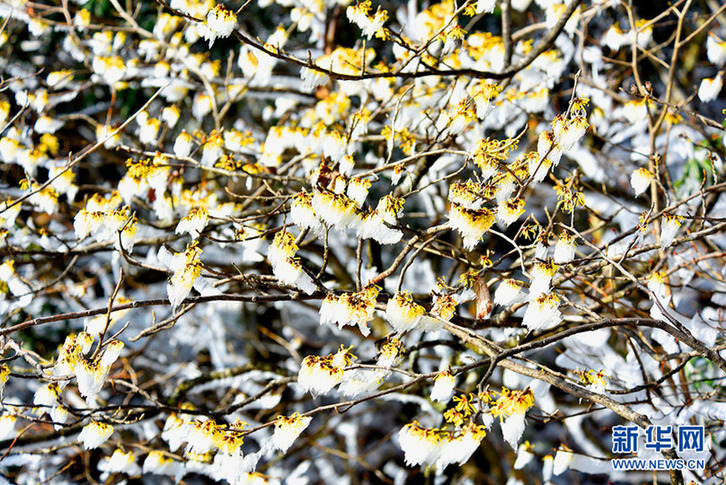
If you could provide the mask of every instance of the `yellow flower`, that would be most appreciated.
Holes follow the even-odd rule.
[[[493,404],[490,412],[495,417],[507,417],[516,414],[523,414],[534,405],[534,395],[529,387],[523,391],[517,390],[511,390],[504,387],[499,397]]]

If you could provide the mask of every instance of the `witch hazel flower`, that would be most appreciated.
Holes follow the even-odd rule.
[[[362,335],[366,336],[370,334],[370,330],[366,324],[372,320],[376,301],[380,288],[374,285],[370,285],[357,293],[348,293],[337,296],[331,293],[326,296],[321,305],[320,311],[321,323],[336,324],[341,328],[346,325],[358,325]]]
[[[562,150],[556,139],[554,131],[543,131],[538,138],[537,153],[540,160],[547,158],[551,163],[551,165],[557,166],[561,158]]]
[[[497,210],[497,221],[505,227],[507,227],[517,220],[525,211],[525,201],[522,199],[509,199],[499,203]]]
[[[442,444],[441,437],[438,429],[428,429],[421,426],[416,420],[402,428],[398,435],[399,444],[405,455],[404,458],[406,464],[410,466],[429,464],[435,463],[439,458]]]
[[[635,169],[631,175],[630,180],[636,197],[640,196],[643,193],[647,190],[654,179],[654,174],[645,168]]]
[[[533,300],[531,300],[523,318],[523,325],[532,331],[539,330],[547,330],[559,324],[562,320],[562,315],[559,310],[560,298],[554,294],[542,294]]]
[[[193,207],[184,218],[181,219],[175,230],[175,234],[181,234],[188,233],[192,238],[194,240],[198,239],[201,233],[207,225],[209,214],[207,210],[203,207]]]
[[[586,371],[582,371],[576,370],[575,373],[580,379],[580,383],[586,385],[590,391],[600,394],[604,393],[607,385],[607,381],[603,370],[596,372],[592,370]]]
[[[206,21],[196,27],[200,36],[208,41],[210,49],[216,39],[229,37],[232,33],[235,27],[237,20],[236,14],[226,8],[222,5],[218,4],[207,13]]]
[[[315,189],[312,200],[312,207],[315,213],[327,226],[335,228],[342,231],[353,221],[357,205],[354,201],[344,194],[335,192],[328,190],[321,190]]]
[[[494,304],[500,305],[506,307],[514,304],[523,302],[525,299],[525,295],[523,291],[523,283],[513,279],[506,279],[501,282],[494,294]]]
[[[347,17],[350,21],[358,26],[362,31],[362,35],[366,37],[369,41],[373,35],[378,33],[382,29],[384,24],[388,19],[388,12],[379,7],[374,15],[370,15],[371,5],[371,0],[366,0],[354,6],[347,7],[346,12]]]
[[[417,326],[425,312],[423,307],[414,302],[410,292],[404,291],[399,291],[391,298],[388,301],[386,309],[386,317],[393,328],[398,332],[404,332]]]
[[[302,416],[298,413],[295,413],[289,417],[279,416],[275,424],[275,429],[272,438],[272,446],[276,449],[284,453],[288,450],[297,437],[306,429],[311,422],[312,418],[308,416]]]
[[[706,50],[709,61],[719,68],[723,67],[726,63],[726,41],[720,39],[710,31],[706,44]]]
[[[84,449],[88,450],[97,448],[100,446],[110,438],[114,431],[113,427],[109,424],[96,421],[92,421],[87,425],[85,426],[79,434],[77,439],[82,443]]]
[[[193,145],[193,138],[190,134],[183,130],[177,137],[173,146],[173,151],[176,157],[183,158],[189,157],[192,151]]]
[[[225,152],[223,151],[224,141],[223,137],[218,131],[213,131],[208,137],[202,146],[202,157],[200,162],[203,167],[213,167]]]
[[[398,224],[398,219],[403,207],[404,199],[394,197],[389,194],[380,200],[375,210],[369,211],[362,215],[358,226],[357,233],[358,237],[365,239],[372,239],[382,244],[394,244],[400,241],[403,236],[403,232],[390,226]]]
[[[536,262],[530,272],[531,280],[529,292],[529,297],[530,301],[549,291],[552,278],[556,273],[559,268],[557,265],[551,262]]]
[[[483,236],[491,227],[495,223],[495,218],[493,214],[490,210],[485,208],[477,209],[467,209],[457,204],[452,204],[449,213],[449,219],[451,227],[461,234],[465,249],[470,250],[476,246]]]
[[[17,419],[17,415],[7,413],[5,413],[0,416],[0,441],[10,438],[16,434],[15,427]]]
[[[304,391],[309,392],[315,397],[321,394],[326,394],[336,386],[343,378],[344,372],[342,367],[334,365],[332,356],[322,358],[317,356],[307,356],[303,361],[300,368],[297,381]]]
[[[304,270],[300,262],[294,256],[298,249],[294,236],[287,231],[283,230],[278,232],[268,250],[268,259],[272,267],[273,273],[277,279],[286,284],[299,288],[307,294],[311,294],[316,291],[317,287],[312,279]]]
[[[317,216],[312,204],[312,196],[304,190],[294,196],[290,208],[290,215],[294,224],[303,229],[308,229],[318,236],[324,235],[325,229],[321,221]]]
[[[430,397],[432,401],[438,401],[444,403],[448,402],[454,392],[454,388],[456,381],[455,377],[448,371],[441,371],[434,378],[434,385],[432,388]]]
[[[445,469],[448,465],[455,464],[461,465],[465,464],[481,444],[482,439],[486,436],[486,427],[474,424],[473,421],[456,433],[448,433],[447,436],[442,438],[442,443],[439,457],[435,465],[441,469]]]
[[[571,262],[574,258],[576,246],[576,240],[574,236],[567,232],[563,232],[555,245],[554,258],[553,257],[555,264],[565,264]]]
[[[202,251],[196,244],[191,244],[183,254],[183,260],[179,261],[178,257],[174,268],[174,272],[167,287],[167,291],[170,302],[174,308],[178,307],[189,294],[196,281],[200,276],[203,267],[200,258]]]
[[[467,209],[479,209],[482,205],[485,199],[479,194],[481,187],[477,183],[471,180],[468,180],[464,182],[459,182],[459,181],[452,183],[449,189],[448,200],[454,204],[457,204]]]
[[[370,189],[371,185],[371,181],[367,179],[354,177],[354,178],[349,179],[346,191],[347,196],[353,200],[359,207],[363,205]]]
[[[661,224],[660,243],[661,249],[665,249],[671,246],[682,223],[683,218],[680,216],[668,214],[664,214]]]
[[[723,86],[723,77],[720,73],[714,78],[704,78],[701,82],[698,91],[698,97],[702,102],[707,103],[716,99],[720,92]]]
[[[499,417],[502,431],[504,438],[515,450],[525,428],[525,414],[534,404],[534,396],[530,388],[528,388],[522,391],[503,388],[500,396],[492,406],[490,412],[495,417]]]
[[[274,276],[284,284],[290,285],[298,288],[308,295],[312,294],[318,289],[311,276],[306,273],[301,264],[298,258],[288,257],[272,267]]]
[[[132,451],[125,452],[120,449],[116,449],[110,457],[103,458],[98,464],[98,470],[104,473],[107,479],[110,474],[121,473],[128,475],[132,477],[140,475],[142,471],[138,464],[136,462],[134,454]]]

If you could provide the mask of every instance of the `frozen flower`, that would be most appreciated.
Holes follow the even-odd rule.
[[[202,147],[202,152],[201,165],[207,167],[213,167],[223,154],[223,136],[215,131],[211,133],[205,142]]]
[[[272,438],[272,446],[284,453],[286,452],[295,440],[308,426],[313,418],[307,416],[303,417],[298,412],[289,417],[279,416],[275,424],[275,429]]]
[[[0,367],[0,394],[1,394],[5,387],[5,386],[9,379],[10,373],[10,369],[7,364],[1,364]]]
[[[607,382],[605,378],[604,371],[597,372],[590,370],[586,372],[582,371],[575,371],[580,377],[580,382],[586,385],[590,391],[600,394],[604,393],[607,385]]]
[[[399,332],[404,332],[413,328],[417,325],[425,313],[425,309],[421,306],[414,302],[410,292],[397,292],[394,296],[388,300],[386,311],[386,315],[389,322],[394,329]]]
[[[167,419],[161,434],[161,438],[168,443],[170,451],[178,450],[182,444],[186,442],[189,435],[189,428],[193,425],[175,414],[171,414]]]
[[[99,124],[96,129],[96,138],[98,142],[103,141],[104,147],[108,149],[116,147],[120,144],[120,136],[118,133],[114,133],[116,130],[108,126]]]
[[[329,392],[336,385],[342,380],[344,374],[343,369],[333,366],[331,358],[322,358],[315,356],[307,356],[302,362],[297,381],[304,391],[309,391],[315,396]]]
[[[348,183],[346,194],[360,207],[364,202],[368,194],[371,184],[370,180],[359,178],[351,178]]]
[[[454,316],[458,302],[454,295],[441,295],[435,294],[431,314],[436,316],[445,321],[450,321],[453,316]]]
[[[272,243],[268,249],[268,260],[272,266],[276,266],[285,259],[294,256],[298,249],[294,235],[287,231],[283,230],[276,233]]]
[[[608,29],[603,37],[602,43],[609,48],[614,52],[618,51],[627,41],[627,37],[619,27],[617,23],[615,23]]]
[[[175,461],[171,458],[166,456],[161,451],[151,450],[144,461],[142,470],[144,474],[151,473],[161,475],[172,475],[175,470]]]
[[[720,68],[726,64],[726,41],[723,41],[710,31],[706,44],[707,57],[711,63]]]
[[[430,397],[432,401],[437,401],[445,403],[449,401],[454,392],[454,388],[456,381],[455,377],[448,371],[441,371],[434,378],[434,385],[432,388]]]
[[[114,339],[106,344],[105,350],[101,358],[100,362],[100,366],[107,369],[111,367],[119,357],[120,353],[124,347],[124,344],[120,340]]]
[[[365,239],[373,239],[381,244],[394,244],[400,241],[404,234],[400,230],[389,227],[385,222],[383,216],[376,210],[370,210],[363,213],[358,228],[357,233],[358,237]]]
[[[194,118],[200,121],[210,113],[212,112],[212,98],[206,94],[200,93],[195,96],[192,105],[192,114]]]
[[[457,204],[452,204],[449,213],[450,226],[462,235],[465,249],[470,250],[474,248],[483,236],[491,227],[495,223],[495,218],[491,211],[485,208],[477,209],[467,209]]]
[[[193,239],[198,239],[201,233],[207,225],[209,213],[204,207],[193,207],[185,217],[181,219],[176,228],[175,233],[180,234],[188,233]]]
[[[295,224],[302,229],[311,229],[315,235],[321,236],[326,232],[321,221],[316,215],[312,205],[312,197],[308,192],[302,191],[294,196],[290,208],[290,216]]]
[[[647,169],[641,168],[634,171],[631,175],[631,184],[634,190],[636,197],[640,195],[647,190],[651,183],[654,179],[654,175]]]
[[[640,101],[636,100],[631,100],[624,104],[620,109],[620,113],[630,124],[634,124],[645,119],[648,114],[647,106],[645,100]]]
[[[187,440],[188,444],[186,448],[186,453],[205,454],[214,449],[220,433],[219,428],[215,421],[210,419],[206,420],[195,420],[188,428]]]
[[[126,66],[121,58],[117,56],[111,57],[95,56],[92,65],[94,72],[100,76],[106,84],[113,85],[124,78],[126,74]]]
[[[179,108],[175,106],[167,106],[162,109],[161,120],[166,123],[169,128],[173,128],[177,123],[179,119],[181,114]]]
[[[537,152],[539,159],[538,161],[546,158],[550,160],[552,165],[558,165],[562,154],[562,150],[556,139],[554,131],[543,131],[538,138]]]
[[[584,116],[577,116],[568,120],[560,120],[556,117],[554,125],[555,140],[562,151],[566,152],[572,149],[584,135],[589,125],[589,124]],[[553,164],[556,165],[555,160],[552,160]]]
[[[479,209],[485,199],[479,194],[481,187],[477,183],[471,180],[467,180],[466,182],[453,182],[449,188],[448,200],[467,209]]]
[[[194,244],[189,246],[183,254],[183,258],[174,270],[174,272],[167,286],[167,292],[171,304],[174,308],[178,307],[189,294],[195,282],[201,273],[202,267],[200,256],[203,250]]]
[[[477,0],[476,13],[478,15],[484,13],[492,13],[494,10],[496,4],[496,0]]]
[[[671,246],[682,223],[682,217],[668,214],[664,214],[661,224],[660,243],[661,249],[665,249]]]
[[[494,295],[494,303],[503,306],[509,306],[524,301],[523,292],[522,290],[523,284],[517,280],[511,279],[507,279],[501,282]]]
[[[231,35],[233,31],[237,21],[235,13],[227,9],[223,5],[218,4],[208,12],[205,22],[196,26],[200,36],[208,41],[210,48],[217,38],[225,38]]]
[[[542,294],[549,291],[551,281],[558,269],[557,265],[550,262],[536,262],[530,272],[531,280],[529,294],[530,302]]]
[[[486,428],[471,422],[455,435],[450,432],[447,437],[442,438],[442,444],[439,457],[436,463],[442,470],[451,464],[457,464],[462,465],[466,463],[472,455],[479,447],[483,438],[486,436]]]
[[[399,444],[402,450],[405,454],[405,463],[410,466],[429,464],[433,464],[439,458],[442,444],[440,435],[437,429],[428,429],[421,427],[416,420],[402,428],[398,435]]]
[[[340,230],[344,229],[346,226],[352,222],[356,207],[356,203],[346,195],[333,192],[329,190],[320,190],[316,189],[313,195],[312,202],[312,207],[319,218],[329,227],[335,227]]]
[[[298,288],[309,295],[315,292],[317,287],[311,277],[304,271],[300,261],[296,258],[289,257],[282,260],[277,264],[273,266],[273,273],[277,279],[284,283]]]
[[[388,18],[388,12],[379,7],[373,16],[370,16],[371,4],[370,0],[366,0],[354,6],[347,7],[346,12],[348,18],[351,22],[356,24],[362,31],[362,35],[369,39],[381,29]]]
[[[73,21],[73,25],[80,31],[84,31],[90,24],[91,20],[90,15],[90,11],[85,9],[78,9],[74,17]]]
[[[497,221],[506,227],[516,221],[525,211],[525,203],[523,199],[508,199],[510,200],[503,201],[499,203],[497,213]]]
[[[147,117],[149,116],[143,117],[140,116],[136,118],[139,123],[139,129],[138,133],[140,142],[147,145],[152,145],[156,144],[161,126],[161,121],[155,118]]]
[[[531,152],[526,154],[527,168],[527,172],[532,175],[533,182],[538,183],[544,180],[553,164],[553,161],[548,158],[543,158],[539,156],[537,152]]]
[[[78,387],[78,391],[86,400],[90,404],[94,403],[98,394],[103,386],[108,373],[108,368],[103,368],[96,362],[90,362],[84,359],[79,359],[73,367],[73,372],[76,376]]]
[[[375,365],[382,367],[389,368],[397,363],[397,359],[403,349],[403,345],[400,340],[393,338],[388,340],[385,344],[381,346],[381,350]]]
[[[523,325],[530,330],[547,330],[559,324],[562,320],[562,316],[558,308],[560,301],[559,297],[553,294],[542,294],[535,299],[530,301],[527,309],[523,318]]]
[[[15,415],[4,413],[0,418],[0,441],[5,440],[15,435],[15,426],[17,418]]]
[[[82,429],[77,439],[83,444],[83,448],[87,450],[96,448],[108,440],[113,433],[113,428],[110,424],[94,421],[92,421]]]
[[[329,79],[328,75],[313,68],[303,67],[301,70],[301,78],[303,82],[303,90],[307,91],[311,91],[327,83]]]
[[[325,133],[323,140],[323,152],[324,156],[332,160],[339,160],[345,155],[347,144],[346,136],[335,130],[330,130]]]
[[[57,384],[52,382],[43,385],[35,392],[32,405],[51,408],[57,405],[60,393],[60,389]]]
[[[177,157],[184,158],[188,157],[191,153],[193,146],[193,138],[186,131],[182,131],[177,137],[174,144],[173,149],[174,153]]]
[[[655,294],[657,298],[661,300],[666,298],[668,294],[668,288],[666,284],[667,280],[666,274],[662,272],[655,272],[650,275],[647,283],[648,289]]]
[[[54,119],[49,116],[40,116],[36,121],[34,125],[34,131],[39,134],[50,133],[54,133],[64,125],[64,121],[62,120]]]
[[[517,456],[513,468],[516,470],[520,470],[522,469],[533,460],[535,456],[532,452],[533,451],[532,446],[528,441],[523,442],[525,443],[520,444],[517,451]]]
[[[50,409],[50,417],[54,424],[54,429],[59,429],[67,422],[71,415],[69,411],[63,405],[59,405]]]
[[[705,103],[715,100],[719,94],[723,86],[723,79],[721,73],[714,78],[705,78],[702,80],[698,90],[698,96],[701,101]]]
[[[554,262],[557,264],[565,264],[571,262],[575,256],[576,242],[574,236],[566,232],[563,232],[555,245],[554,258]]]
[[[503,436],[505,440],[515,449],[517,449],[517,444],[523,433],[525,426],[525,415],[528,409],[534,405],[534,396],[530,388],[523,391],[513,390],[503,388],[500,396],[491,408],[491,414],[495,417],[500,417]]]
[[[111,457],[107,457],[100,460],[98,464],[98,470],[109,474],[118,473],[122,473],[133,477],[141,474],[141,469],[135,461],[135,457],[132,451],[124,452],[120,449],[116,449]]]
[[[376,298],[379,292],[379,288],[374,285],[364,288],[361,292],[355,293],[346,293],[339,296],[332,294],[328,294],[322,303],[320,309],[321,323],[336,324],[341,328],[346,325],[357,325],[364,336],[369,335],[370,330],[366,324],[373,319],[373,313],[375,308]]]

